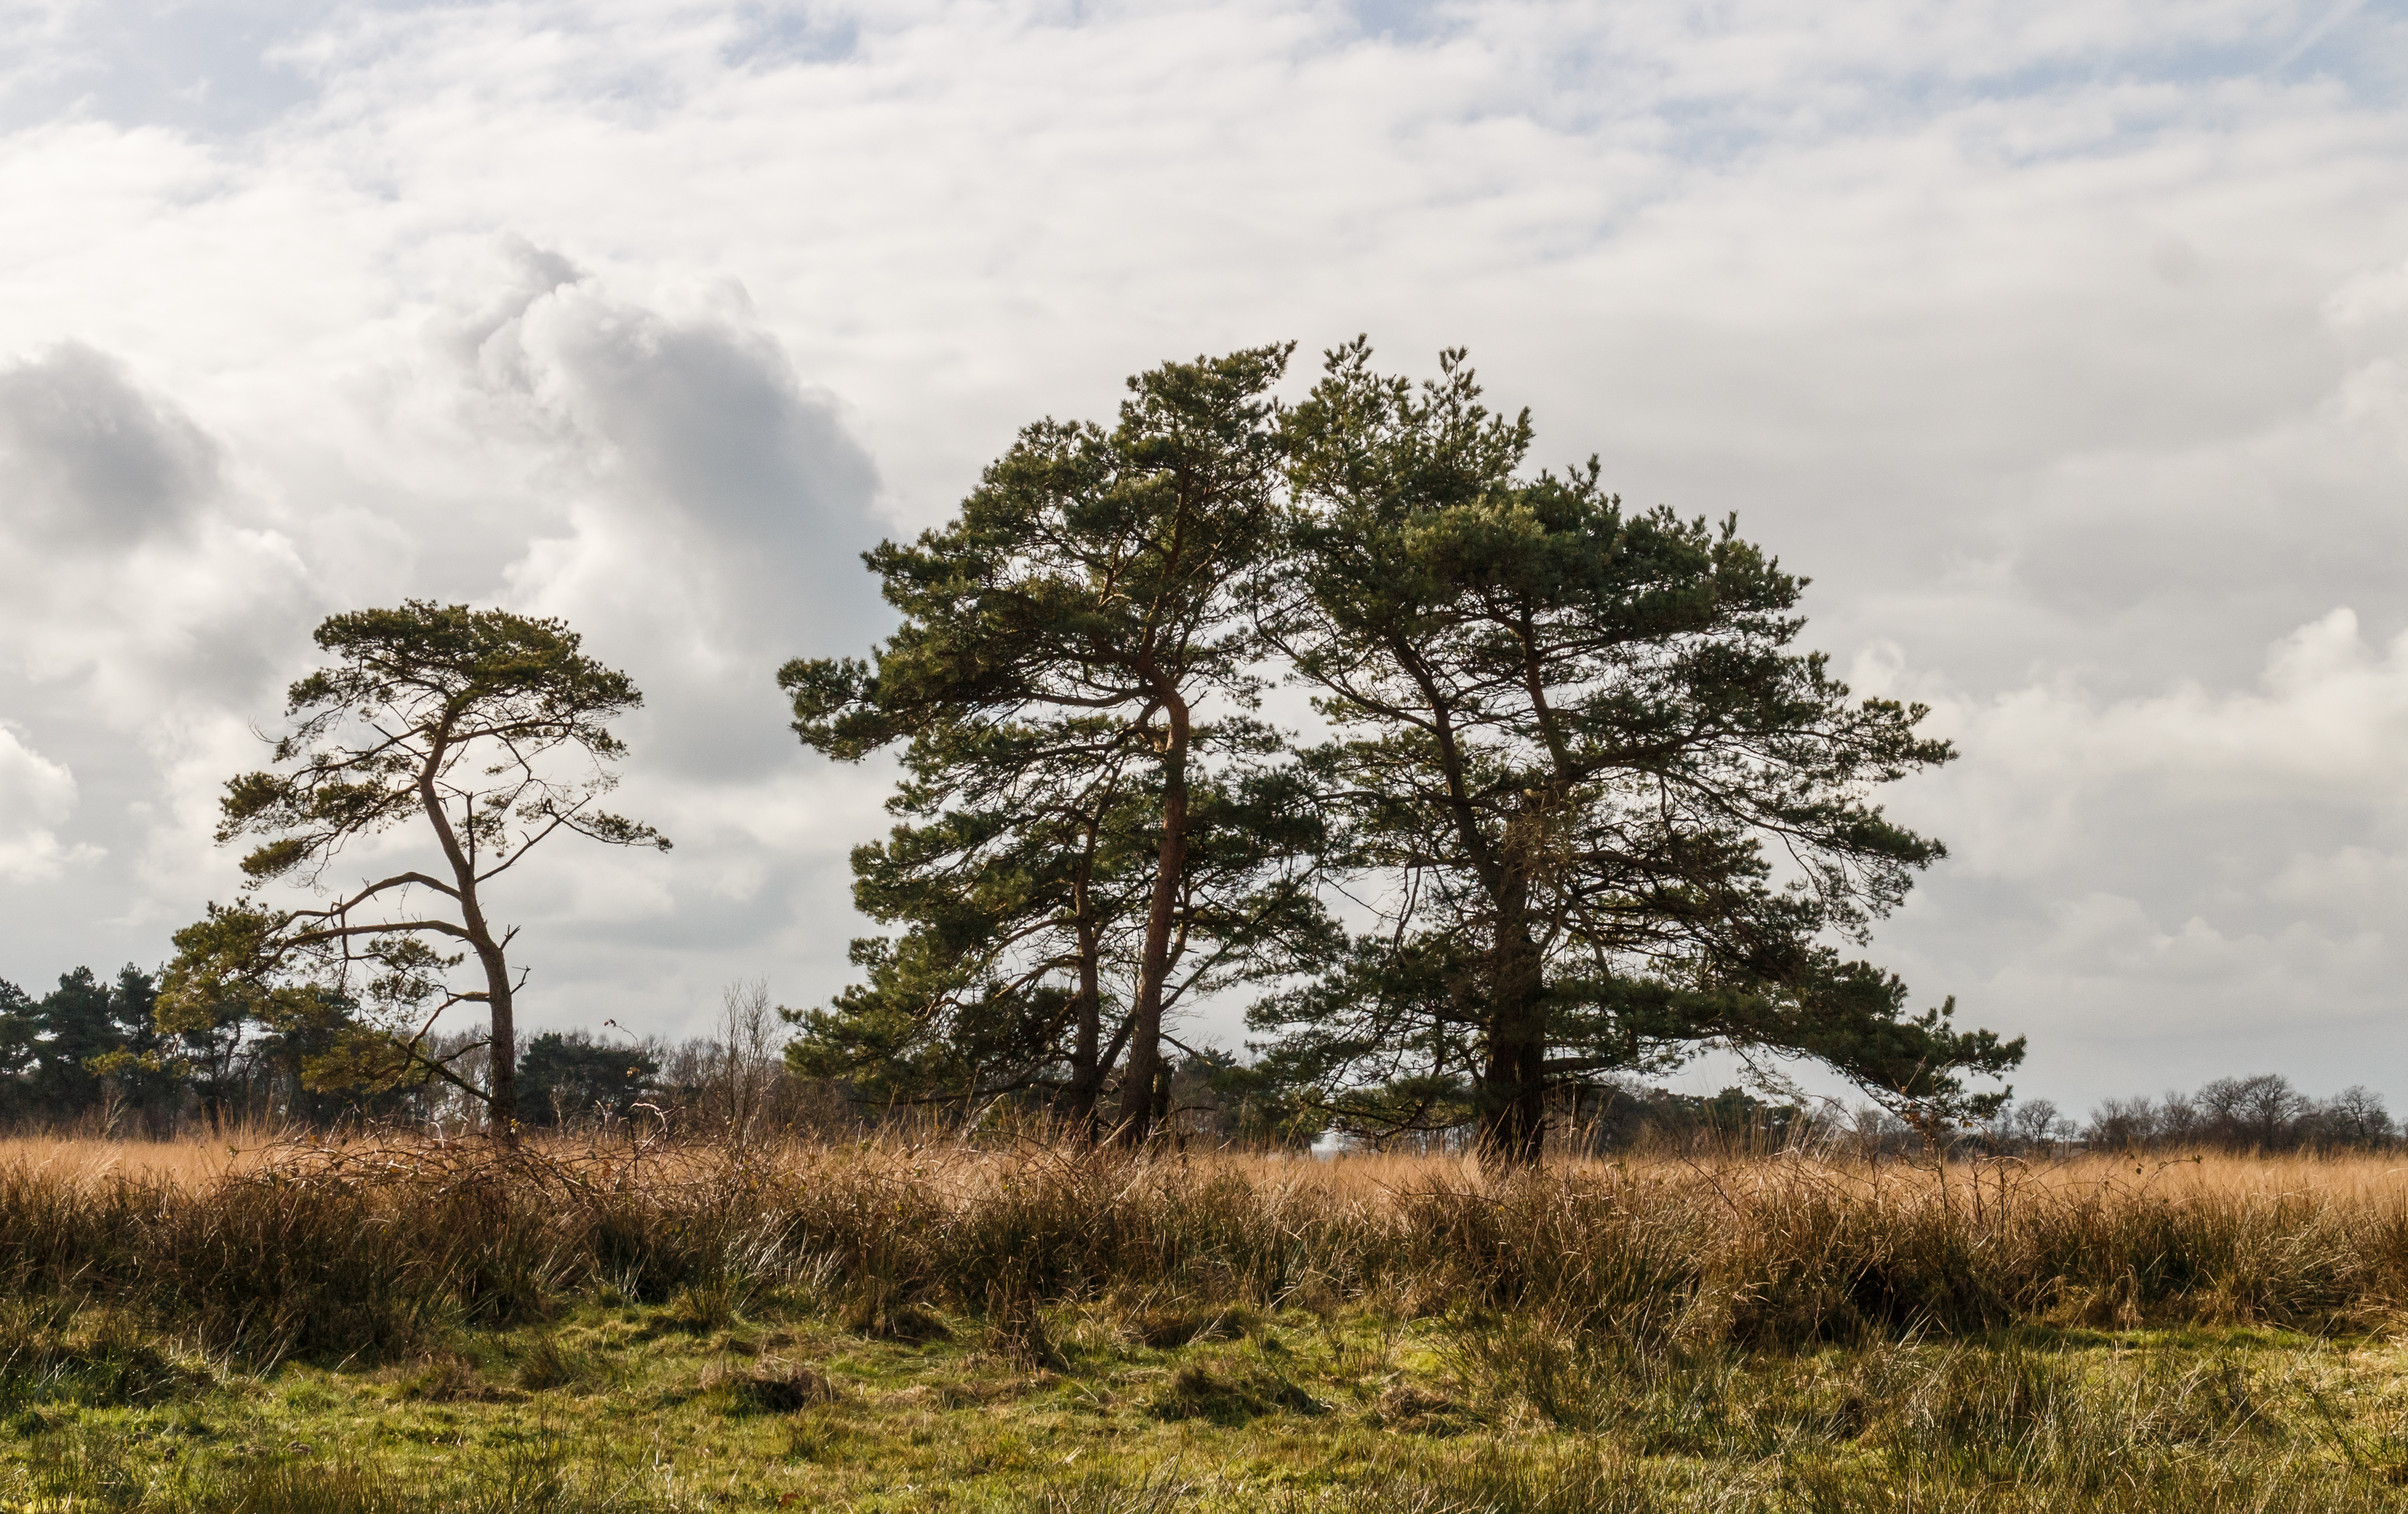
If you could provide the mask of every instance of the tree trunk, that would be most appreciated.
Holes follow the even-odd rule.
[[[515,1044],[511,987],[503,944],[494,938],[478,903],[476,860],[452,825],[435,785],[449,752],[451,732],[448,721],[434,736],[418,778],[423,807],[453,873],[463,928],[486,978],[491,1030],[488,1050],[488,1087],[485,1100],[490,1132],[505,1141],[516,1141]],[[469,817],[470,848],[475,835],[472,811]]]
[[[1534,1164],[1542,1157],[1545,1134],[1545,1090],[1546,1007],[1543,977],[1535,946],[1518,922],[1501,929],[1494,964],[1491,1007],[1478,1101],[1477,1148],[1483,1162],[1512,1169]]]
[[[1098,952],[1091,921],[1086,918],[1082,897],[1079,946],[1079,983],[1071,1078],[1065,1108],[1076,1140],[1082,1146],[1092,1146],[1098,1137],[1097,1104],[1100,1093],[1100,993]]]
[[[486,972],[491,1017],[487,1101],[494,1131],[508,1142],[516,1139],[515,1039],[513,1007],[506,961],[499,945],[480,946],[478,952]]]
[[[1483,1162],[1514,1169],[1537,1164],[1543,1155],[1545,1126],[1542,1040],[1510,1033],[1501,1023],[1492,1039],[1483,1074],[1477,1134],[1478,1150]]]
[[[1162,1003],[1179,884],[1184,870],[1188,797],[1185,769],[1190,732],[1188,710],[1183,703],[1172,695],[1164,701],[1169,734],[1163,752],[1164,800],[1156,877],[1145,936],[1140,979],[1131,1012],[1131,1034],[1118,1114],[1120,1141],[1129,1145],[1141,1144],[1153,1133],[1155,1118],[1154,1084],[1161,1065],[1160,1046]]]

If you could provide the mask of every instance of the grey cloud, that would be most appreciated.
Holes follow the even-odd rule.
[[[624,461],[634,485],[648,501],[682,513],[699,532],[749,561],[768,555],[816,584],[796,586],[799,602],[841,613],[850,581],[827,582],[816,570],[873,540],[876,470],[865,450],[846,431],[830,398],[804,391],[773,337],[716,322],[678,323],[641,310],[580,304],[559,322],[558,354],[576,389],[580,419]]]
[[[117,362],[85,346],[70,343],[0,371],[0,488],[7,501],[4,520],[10,535],[60,546],[120,546],[181,523],[218,486],[217,446],[179,411],[139,392]]]
[[[170,399],[139,389],[116,357],[73,342],[0,371],[0,545],[1,640],[33,685],[15,696],[17,708],[61,718],[69,710],[104,710],[121,729],[144,710],[204,708],[216,700],[241,699],[275,678],[280,657],[298,639],[285,621],[308,613],[312,589],[284,539],[237,522],[241,504],[225,486],[222,445]]]
[[[882,536],[876,468],[830,396],[809,388],[740,296],[727,293],[703,314],[671,315],[613,295],[604,280],[580,277],[564,255],[513,243],[509,287],[483,315],[450,329],[442,342],[464,363],[480,426],[551,457],[547,486],[569,497],[567,537],[538,537],[508,573],[511,594],[569,616],[603,650],[624,647],[651,707],[630,730],[652,760],[687,776],[724,781],[799,761],[772,678],[787,656],[860,651],[890,621],[859,556]]]

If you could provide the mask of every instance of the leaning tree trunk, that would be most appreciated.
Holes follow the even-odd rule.
[[[445,809],[435,783],[450,754],[449,728],[437,731],[419,776],[420,799],[455,878],[454,899],[460,910],[465,937],[478,958],[488,986],[484,996],[490,1011],[486,1107],[490,1132],[507,1142],[516,1139],[515,1045],[512,994],[504,946],[493,934],[480,906],[475,855],[463,844]]]
[[[1185,769],[1190,731],[1187,707],[1172,694],[1164,700],[1168,730],[1163,754],[1164,797],[1157,869],[1144,942],[1140,979],[1132,1008],[1128,1060],[1123,1077],[1118,1122],[1119,1138],[1125,1145],[1141,1144],[1154,1133],[1157,1105],[1154,1087],[1161,1066],[1160,1043],[1163,994],[1177,900],[1177,888],[1185,868],[1188,792]]]
[[[1099,946],[1088,913],[1082,879],[1079,928],[1079,982],[1072,1056],[1072,1074],[1064,1109],[1075,1139],[1082,1146],[1093,1146],[1098,1138],[1097,1104],[1101,1089]]]
[[[516,1139],[515,1042],[513,1006],[506,961],[498,944],[480,947],[478,953],[487,975],[490,1015],[490,1034],[487,1103],[492,1127],[505,1140]]]

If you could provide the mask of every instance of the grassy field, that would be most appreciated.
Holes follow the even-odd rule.
[[[0,1142],[0,1508],[294,1511],[761,1508],[1159,1510],[2116,1509],[2374,1509],[2408,1505],[2408,1173],[2380,1158],[2136,1160],[1933,1168],[1777,1156],[1571,1164],[1498,1183],[1454,1161],[1082,1156],[1041,1146],[494,1150],[410,1142],[134,1144]]]

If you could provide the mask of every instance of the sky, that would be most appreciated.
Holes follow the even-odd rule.
[[[1890,810],[1951,848],[1873,944],[1917,995],[2032,1045],[2016,1089],[2066,1106],[2271,1070],[2318,1094],[2358,1083],[2408,1098],[2408,14],[2374,0],[1707,0],[1703,3],[677,4],[660,0],[364,5],[0,0],[0,976],[37,992],[70,966],[160,963],[170,933],[241,882],[210,834],[220,785],[260,762],[323,615],[417,596],[563,617],[645,691],[618,802],[676,840],[667,855],[550,846],[497,905],[522,930],[522,1023],[701,1033],[732,980],[761,978],[784,1004],[821,1003],[846,981],[848,848],[880,831],[886,773],[804,754],[772,680],[786,657],[864,651],[890,624],[857,553],[942,521],[1022,424],[1110,415],[1125,375],[1167,360],[1293,338],[1300,393],[1322,350],[1366,332],[1389,368],[1428,374],[1440,348],[1467,346],[1495,404],[1533,412],[1541,464],[1598,460],[1626,501],[1724,517],[1810,578],[1807,636],[1860,692],[1922,700],[1961,760],[1889,791]],[[1235,1044],[1226,1011],[1189,1029]]]

